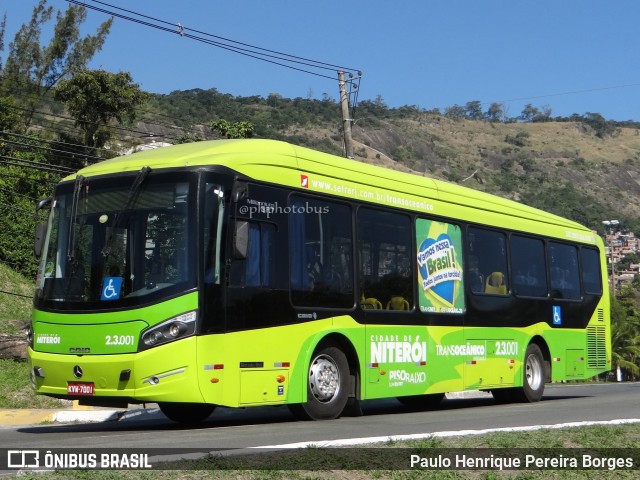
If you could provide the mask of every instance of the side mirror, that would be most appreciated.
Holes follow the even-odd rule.
[[[40,258],[44,244],[46,236],[47,230],[47,223],[43,223],[36,226],[34,246],[34,251],[36,258]]]
[[[235,225],[234,238],[234,246],[233,259],[247,259],[249,236],[249,222],[245,221],[236,221]]]
[[[248,186],[246,182],[237,181],[233,187],[232,194],[232,198],[235,203],[237,203],[244,199],[248,197]]]
[[[44,199],[39,201],[36,207],[36,211],[38,211],[44,208],[49,208],[51,207],[52,197],[48,197]]]
[[[34,245],[34,253],[36,258],[40,258],[44,244],[47,232],[47,223],[43,223],[36,226]],[[36,207],[36,212],[46,208],[46,209],[50,209],[52,204],[53,197],[48,197],[44,199],[39,201]]]

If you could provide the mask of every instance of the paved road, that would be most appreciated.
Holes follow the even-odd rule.
[[[568,385],[547,386],[543,401],[535,404],[519,404],[497,405],[490,396],[468,399],[446,399],[437,411],[409,412],[394,400],[364,402],[365,415],[361,417],[346,417],[326,422],[305,422],[295,420],[286,407],[253,408],[244,410],[218,409],[202,426],[188,428],[169,421],[157,409],[128,411],[120,421],[87,424],[41,425],[0,429],[0,448],[61,448],[78,447],[109,448],[243,448],[260,446],[354,438],[373,437],[534,425],[549,425],[571,422],[640,418],[640,383]]]

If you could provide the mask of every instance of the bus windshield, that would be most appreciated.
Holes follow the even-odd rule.
[[[194,288],[197,281],[194,246],[195,224],[195,177],[191,175],[158,174],[142,169],[137,176],[120,176],[116,178],[100,179],[78,177],[75,182],[61,185],[54,198],[48,224],[47,235],[38,273],[36,289],[36,302],[39,306],[59,310],[94,308],[107,309],[142,304]]]

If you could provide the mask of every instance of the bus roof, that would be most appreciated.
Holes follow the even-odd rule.
[[[196,142],[140,152],[103,161],[82,169],[77,173],[87,177],[131,171],[137,171],[146,166],[157,169],[219,165],[225,166],[253,179],[300,189],[395,206],[442,215],[433,209],[433,204],[443,202],[452,208],[497,213],[512,218],[535,221],[579,232],[578,237],[584,235],[583,241],[594,243],[594,233],[578,223],[517,202],[462,186],[414,174],[406,173],[320,152],[280,141],[263,139],[239,139]],[[74,180],[75,174],[64,179]]]

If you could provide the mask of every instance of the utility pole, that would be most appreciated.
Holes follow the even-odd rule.
[[[342,113],[343,123],[344,141],[346,157],[349,158],[354,158],[354,153],[351,129],[351,120],[349,113],[349,100],[346,87],[345,74],[342,70],[338,72],[340,96],[340,100]]]

